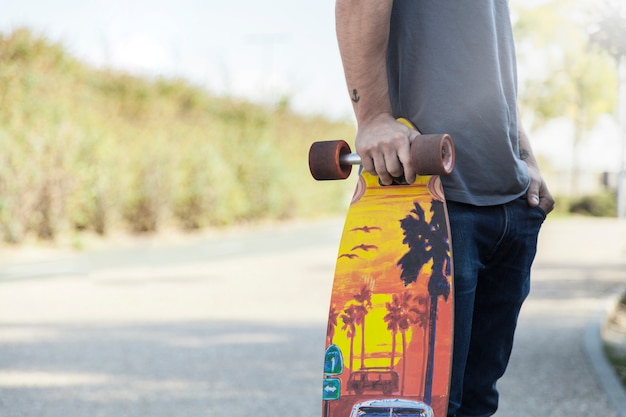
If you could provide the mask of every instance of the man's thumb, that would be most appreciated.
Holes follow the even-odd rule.
[[[528,203],[531,207],[535,207],[539,205],[540,201],[539,196],[539,192],[538,188],[532,186],[528,189],[527,194],[527,199]]]

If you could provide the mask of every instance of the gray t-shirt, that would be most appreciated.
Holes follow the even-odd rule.
[[[507,0],[394,0],[388,56],[390,96],[395,116],[408,118],[424,133],[450,133],[455,143],[456,164],[452,175],[442,177],[447,199],[481,206],[502,204],[524,195],[529,183],[527,165],[519,158],[519,136],[517,122],[517,78],[514,42]]]

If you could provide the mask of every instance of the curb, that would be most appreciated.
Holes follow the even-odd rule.
[[[610,313],[616,307],[623,291],[610,298],[601,309],[593,315],[586,327],[584,337],[585,346],[589,359],[594,370],[598,381],[601,387],[607,395],[611,404],[615,408],[618,417],[626,417],[626,391],[611,365],[608,361],[604,353],[601,331],[602,327]]]

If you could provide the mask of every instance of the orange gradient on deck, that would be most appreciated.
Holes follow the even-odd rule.
[[[432,259],[423,267],[416,281],[406,286],[401,278],[401,269],[398,262],[409,249],[404,240],[403,230],[400,223],[418,204],[422,207],[428,222],[431,218],[430,205],[433,199],[441,201],[444,197],[439,177],[418,177],[414,185],[385,187],[379,185],[376,177],[363,173],[360,178],[346,221],[338,253],[330,307],[329,323],[326,345],[335,344],[342,352],[345,368],[341,376],[341,398],[328,404],[329,416],[346,417],[353,404],[372,398],[399,398],[423,400],[428,356],[429,326],[424,320],[429,311],[428,283],[432,268]],[[436,415],[443,415],[437,410],[447,399],[452,343],[453,304],[451,295],[447,301],[439,297],[437,313],[435,354],[432,387],[432,405]],[[398,389],[391,395],[383,395],[375,389],[358,394],[349,388],[350,374],[363,369],[374,369],[395,372],[398,376]],[[393,297],[409,300],[404,307],[404,312],[394,308]],[[403,313],[410,314],[409,326],[398,326]]]

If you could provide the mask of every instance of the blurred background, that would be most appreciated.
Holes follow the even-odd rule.
[[[262,3],[250,1],[146,0],[132,1],[25,0],[4,4],[0,21],[0,240],[16,244],[28,239],[53,240],[69,236],[80,246],[80,236],[89,233],[104,235],[113,231],[152,232],[170,228],[193,230],[266,220],[303,218],[341,212],[346,204],[351,184],[329,184],[319,188],[309,177],[306,156],[311,141],[337,138],[352,139],[355,131],[334,34],[334,4],[333,0],[295,2],[283,0]],[[620,128],[618,64],[626,52],[626,18],[622,1],[512,0],[511,5],[518,45],[520,94],[523,120],[561,213],[577,212],[602,216],[616,216],[620,173],[624,169],[624,128]]]
[[[312,141],[341,138],[352,142],[356,129],[335,40],[334,1],[166,0],[23,0],[2,2],[0,21],[0,416],[111,416],[319,416],[320,368],[336,249],[354,181],[316,183],[308,173],[307,154]],[[618,203],[624,178],[626,14],[623,0],[510,0],[519,58],[519,81],[522,116],[543,172],[557,200],[557,211],[544,226],[534,272],[533,293],[522,314],[516,352],[503,386],[502,417],[534,413],[556,416],[584,414],[617,417],[626,400],[611,407],[599,382],[608,380],[592,366],[582,340],[597,344],[597,358],[607,352],[626,382],[626,297],[622,298],[609,344],[601,345],[598,327],[607,296],[623,293],[626,264],[626,223],[614,219],[626,206]]]
[[[182,1],[90,2],[66,0],[47,2],[29,0],[7,4],[0,16],[0,194],[0,239],[18,244],[26,239],[53,239],[80,231],[104,234],[118,229],[147,233],[170,227],[188,230],[310,215],[321,209],[312,202],[328,198],[323,210],[332,211],[344,206],[345,183],[313,188],[305,158],[312,140],[353,136],[354,129],[345,103],[340,65],[334,40],[333,3],[277,1],[263,5],[249,1],[219,2]]]

